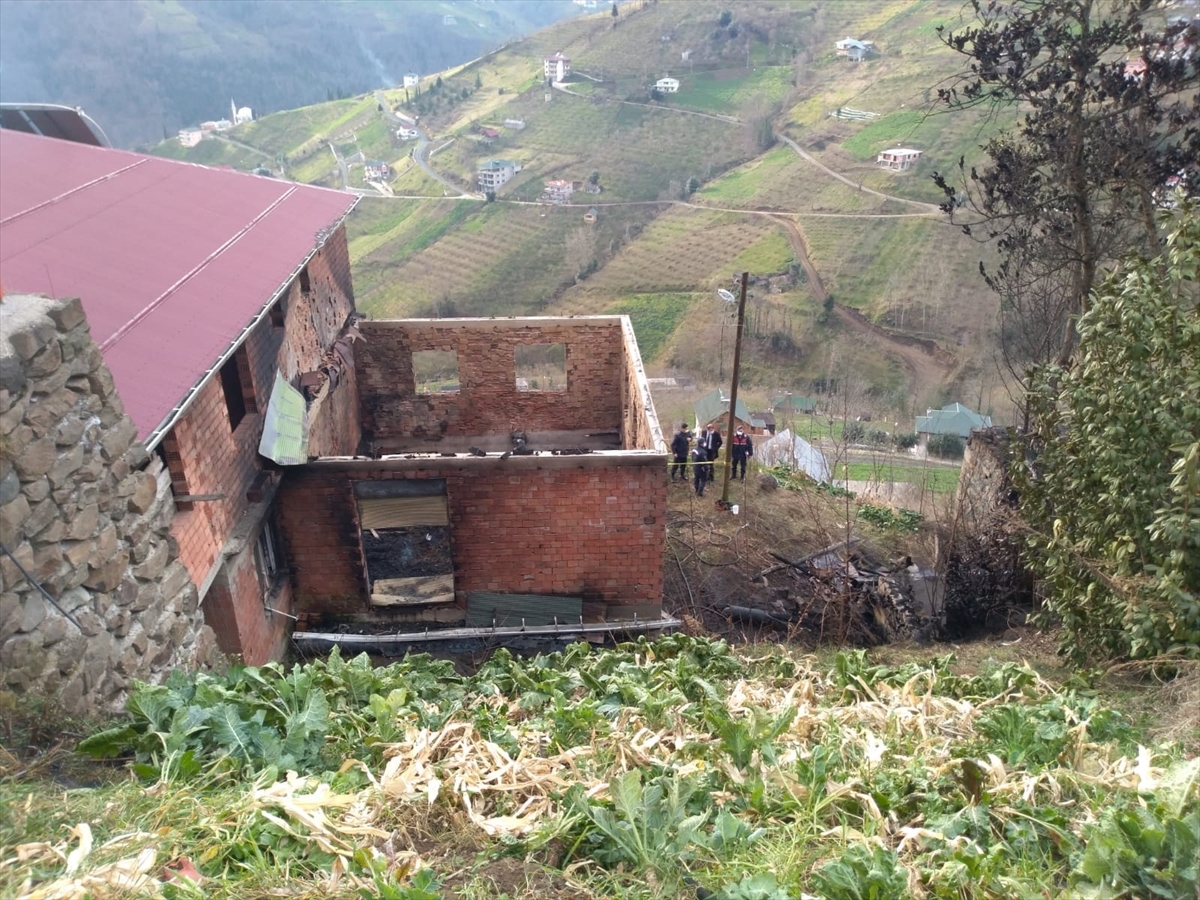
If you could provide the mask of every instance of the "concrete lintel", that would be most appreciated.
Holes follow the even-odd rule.
[[[615,328],[621,327],[622,315],[581,315],[566,317],[502,317],[444,318],[368,319],[359,323],[360,330],[382,328],[403,330],[413,326],[425,327],[430,326],[465,331],[494,329],[498,327],[507,328],[527,328],[564,327],[607,324]]]
[[[645,450],[630,451],[599,451],[594,453],[558,456],[546,455],[510,456],[502,459],[500,454],[489,454],[484,457],[459,456],[449,457],[427,454],[400,457],[393,456],[376,459],[341,457],[317,459],[307,464],[311,468],[324,471],[341,470],[352,472],[398,472],[436,467],[455,467],[471,472],[497,471],[534,472],[541,470],[587,469],[660,466],[665,467],[668,454]]]
[[[451,436],[428,439],[409,437],[379,440],[375,443],[377,451],[391,455],[410,453],[437,453],[442,452],[467,453],[472,446],[485,451],[500,453],[512,449],[512,437],[510,432],[483,435]],[[620,431],[615,429],[609,432],[591,431],[526,431],[527,447],[532,450],[550,451],[555,449],[584,448],[594,451],[601,450],[620,450]]]

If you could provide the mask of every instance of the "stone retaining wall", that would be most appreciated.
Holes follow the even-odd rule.
[[[136,426],[128,416],[90,332],[80,301],[9,295],[0,300],[0,541],[13,557],[0,550],[0,686],[18,693],[54,697],[71,713],[93,713],[120,708],[133,680],[160,681],[174,668],[204,666],[217,661],[214,638],[198,607],[196,587],[178,557],[178,546],[168,531],[176,508],[160,461],[136,440]],[[76,623],[55,609],[32,582],[41,586]]]

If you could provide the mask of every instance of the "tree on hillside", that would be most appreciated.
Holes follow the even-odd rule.
[[[618,15],[618,8],[617,3],[614,1],[611,8],[611,16],[615,19]]]
[[[987,162],[977,169],[960,160],[958,176],[938,172],[934,177],[947,196],[943,208],[975,239],[996,243],[1000,262],[981,272],[1001,299],[1003,357],[1011,373],[1022,382],[1029,366],[1051,361],[1067,363],[1077,344],[1076,320],[1088,307],[1088,297],[1113,261],[1131,249],[1155,255],[1161,245],[1154,218],[1156,192],[1182,169],[1199,185],[1194,163],[1200,153],[1200,54],[1195,53],[1196,31],[1177,26],[1164,31],[1145,20],[1152,0],[1016,0],[1005,4],[972,0],[977,22],[957,32],[938,30],[944,44],[969,59],[969,70],[956,85],[938,90],[939,100],[953,110],[987,106],[994,115],[1008,109],[1018,116],[1014,129],[984,144]]]
[[[600,178],[600,174],[598,170],[593,170],[590,174],[588,180],[590,184],[595,185],[599,183]]]
[[[1032,392],[1031,460],[1021,460],[1013,479],[1021,491],[1021,512],[1030,528],[1030,560],[1043,585],[1044,617],[1060,619],[1064,627],[1062,649],[1078,661],[1110,657],[1144,658],[1169,652],[1200,656],[1200,401],[1200,210],[1187,204],[1162,256],[1152,261],[1138,260],[1104,280],[1079,322],[1080,343],[1073,368],[1043,367],[1036,372]]]

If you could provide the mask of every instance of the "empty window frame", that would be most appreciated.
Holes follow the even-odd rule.
[[[311,292],[311,286],[310,277],[306,266],[300,270],[298,278],[301,293],[306,295]]]
[[[220,374],[226,407],[230,423],[231,431],[236,431],[238,426],[248,413],[258,412],[254,393],[247,351],[243,344],[221,368]]]
[[[255,557],[260,583],[265,603],[278,586],[285,573],[285,566],[282,540],[273,510],[267,516],[257,539],[255,549]]]
[[[165,434],[159,444],[155,446],[155,451],[162,461],[170,476],[172,493],[176,500],[176,510],[182,512],[190,511],[193,507],[192,502],[179,500],[178,498],[190,496],[191,493],[184,469],[181,452],[173,430]]]
[[[362,547],[371,605],[380,607],[450,603],[454,602],[454,585],[449,520],[444,479],[396,479],[387,481],[356,483],[355,489],[359,510]]]
[[[561,343],[552,344],[528,344],[518,345],[514,350],[514,358],[517,389],[521,391],[567,391],[566,345]]]
[[[412,352],[413,372],[416,394],[428,394],[459,391],[460,386],[456,350],[422,350]]]

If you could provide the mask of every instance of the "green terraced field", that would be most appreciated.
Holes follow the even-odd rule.
[[[668,342],[687,313],[690,305],[708,300],[707,296],[690,293],[662,293],[658,294],[638,294],[622,299],[606,309],[605,313],[629,315],[633,326],[642,360],[649,362],[654,359]]]
[[[664,103],[702,111],[730,115],[736,115],[750,104],[770,105],[782,100],[792,89],[791,80],[793,71],[791,66],[758,67],[752,70],[738,69],[699,73],[693,76],[682,75],[679,93],[665,96]]]

